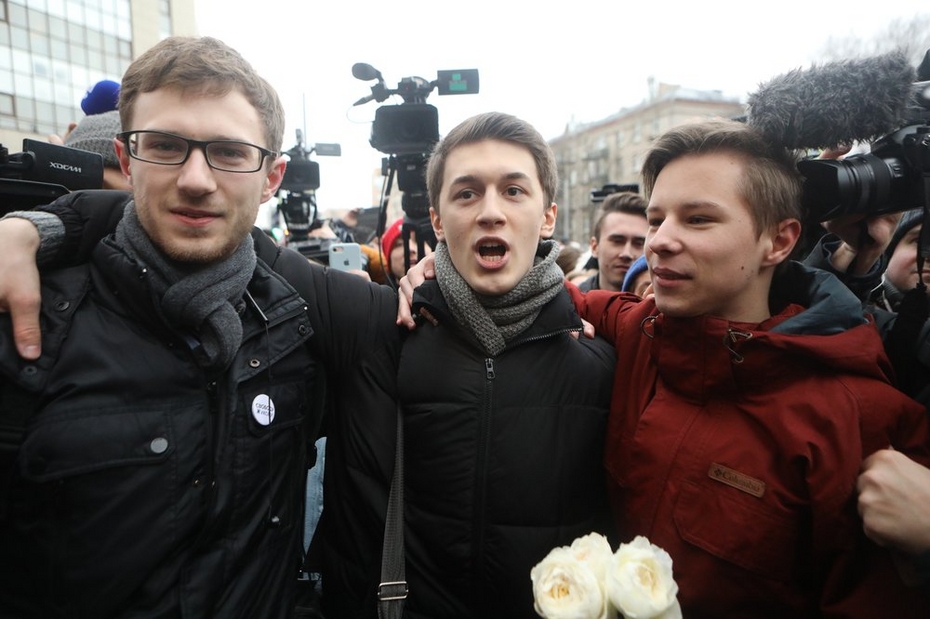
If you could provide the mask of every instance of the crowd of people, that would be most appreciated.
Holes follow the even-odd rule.
[[[559,177],[551,148],[529,122],[494,111],[465,119],[437,143],[425,169],[435,247],[426,249],[399,219],[387,228],[373,249],[384,275],[361,277],[314,263],[253,226],[259,205],[274,196],[285,175],[283,107],[274,89],[233,49],[213,38],[168,37],[137,58],[122,77],[112,141],[93,132],[103,115],[69,132],[114,160],[125,187],[71,193],[50,204],[0,219],[0,559],[0,615],[16,617],[294,617],[514,618],[535,616],[529,572],[551,549],[594,531],[617,543],[641,535],[670,552],[684,617],[925,617],[930,607],[930,336],[919,238],[924,210],[836,223],[802,263],[791,259],[802,232],[801,188],[795,155],[737,120],[709,119],[673,128],[657,139],[643,162],[643,195],[626,191],[606,197],[589,243],[598,270],[574,283],[554,241]],[[306,502],[308,475],[320,436],[327,437],[321,515]],[[308,597],[299,577],[309,570],[305,523],[313,515],[320,589]]]

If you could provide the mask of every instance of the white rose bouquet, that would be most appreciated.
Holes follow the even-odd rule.
[[[672,561],[668,553],[641,536],[611,552],[609,542],[601,534],[591,533],[574,541],[571,546],[554,548],[531,572],[536,612],[545,619],[608,619],[617,617],[618,612],[626,619],[681,619],[682,613],[676,597],[678,589],[672,574]]]

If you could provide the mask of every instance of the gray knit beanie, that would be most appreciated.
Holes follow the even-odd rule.
[[[64,145],[69,147],[97,153],[103,156],[104,166],[108,167],[119,168],[120,166],[113,143],[114,138],[121,132],[121,125],[118,110],[98,114],[85,116],[71,132],[64,141]]]
[[[889,259],[894,252],[897,245],[907,232],[922,222],[923,214],[923,209],[914,209],[905,212],[899,221],[897,226],[894,232],[890,243],[886,249],[885,254]]]

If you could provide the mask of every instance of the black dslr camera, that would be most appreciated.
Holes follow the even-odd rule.
[[[101,189],[103,182],[103,157],[99,154],[25,138],[22,152],[10,154],[7,148],[0,145],[0,215],[17,210],[25,210],[49,203],[72,190],[91,189]]]
[[[873,142],[869,153],[849,156],[842,160],[810,159],[799,162],[797,167],[804,177],[803,205],[812,219],[822,222],[844,215],[877,215],[925,207],[930,189],[930,49],[918,69],[918,81],[913,84],[906,116],[900,123],[900,128]]]

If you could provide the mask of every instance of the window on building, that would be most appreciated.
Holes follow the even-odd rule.
[[[70,122],[78,120],[84,115],[79,103],[89,87],[103,79],[119,80],[131,60],[131,0],[0,0],[0,126],[25,132],[61,133]],[[168,8],[168,1],[161,2]]]
[[[161,38],[165,38],[171,36],[172,32],[172,22],[170,0],[159,0],[159,33]]]

